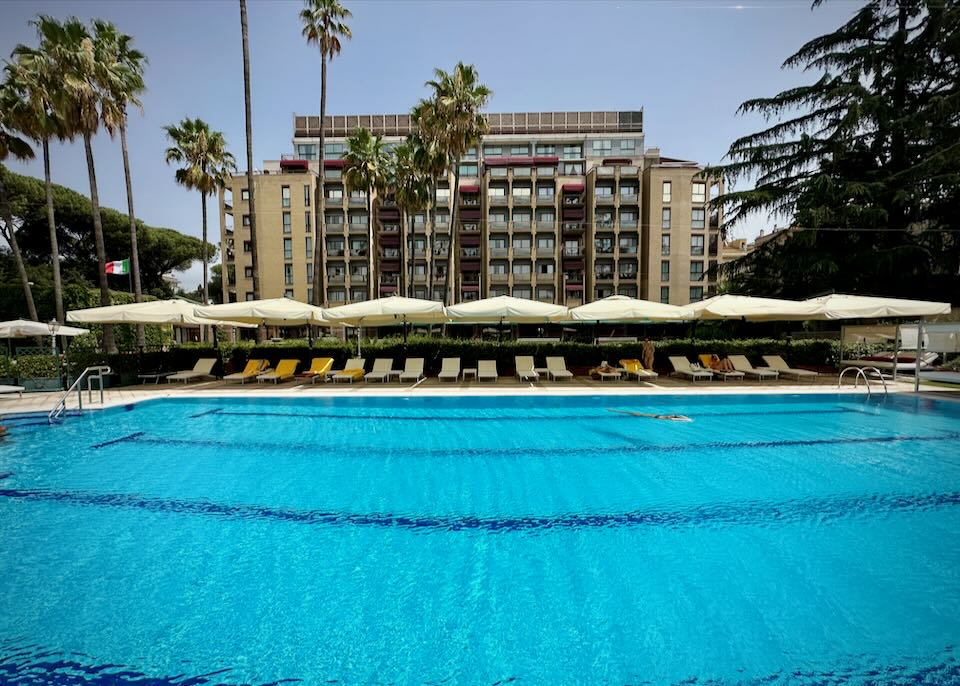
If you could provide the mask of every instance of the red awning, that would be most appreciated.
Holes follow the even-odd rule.
[[[574,208],[564,207],[562,210],[562,219],[564,220],[583,219],[585,216],[585,210],[582,208]]]
[[[479,284],[463,284],[461,289],[465,292],[479,292]]]
[[[398,246],[400,243],[400,238],[399,234],[395,233],[384,233],[379,236],[380,245],[385,246]]]
[[[491,157],[483,159],[485,166],[490,167],[521,166],[548,165],[557,165],[559,162],[559,158],[555,156],[538,156],[534,157],[526,156],[511,157]]]
[[[629,158],[606,158],[608,159],[603,159],[602,164],[605,165],[630,165],[634,162]]]
[[[382,271],[392,272],[396,272],[400,270],[400,265],[399,261],[384,261],[380,264]]]
[[[460,185],[460,193],[480,193],[480,185]]]
[[[463,261],[460,265],[461,271],[474,272],[480,271],[481,266],[479,261]]]
[[[459,238],[459,243],[464,246],[468,246],[472,247],[481,245],[481,236],[477,233],[463,233]]]
[[[539,165],[557,165],[559,162],[559,157],[555,156],[538,156],[533,158],[534,164]]]
[[[378,216],[381,221],[397,221],[401,218],[398,210],[391,208],[389,209],[382,209],[378,210]]]
[[[344,160],[324,160],[324,168],[343,168],[345,165]]]
[[[392,294],[397,292],[397,285],[381,285],[380,290],[381,294]]]
[[[281,160],[280,165],[281,169],[300,169],[306,171],[309,167],[309,162],[304,159],[288,159],[286,160]]]
[[[563,193],[578,193],[584,191],[584,184],[574,183],[569,184],[563,184],[561,188]]]
[[[584,269],[585,263],[582,258],[578,258],[572,259],[564,258],[563,263],[563,270],[580,270]]]
[[[567,291],[583,291],[583,284],[575,284],[569,283],[565,285]]]
[[[461,209],[459,214],[461,220],[466,221],[478,221],[481,217],[481,211],[478,209],[469,208],[471,209]]]

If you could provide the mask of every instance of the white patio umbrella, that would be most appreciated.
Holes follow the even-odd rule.
[[[324,317],[324,309],[288,298],[274,298],[214,305],[194,307],[195,316],[223,321],[228,323],[237,322],[248,325],[297,326],[310,324],[321,326],[330,325]]]
[[[205,319],[194,314],[196,304],[183,299],[174,299],[117,305],[68,311],[67,321],[94,324],[171,324],[195,326],[202,325],[220,325],[224,322],[213,319]]]
[[[806,301],[815,307],[820,315],[816,318],[835,320],[839,319],[876,318],[913,318],[949,314],[952,308],[949,303],[856,295],[832,294],[810,299]]]
[[[442,302],[399,296],[390,296],[381,298],[329,308],[324,311],[326,318],[332,322],[353,326],[386,326],[400,324],[404,322],[419,324],[442,323],[448,321]]]
[[[713,320],[722,319],[743,319],[749,321],[803,320],[818,319],[819,307],[808,301],[798,301],[727,294],[723,294],[689,305],[686,309],[690,310],[693,319]]]
[[[463,302],[446,308],[449,319],[454,322],[473,323],[539,323],[555,321],[563,321],[569,319],[569,310],[563,306],[507,296],[498,296],[480,300]]]
[[[52,331],[50,324],[28,320],[18,319],[0,323],[0,338],[24,338],[40,336],[63,336],[72,337],[86,334],[90,332],[86,329],[57,324]]]
[[[688,307],[681,307],[638,299],[620,295],[614,295],[576,307],[569,310],[570,317],[577,321],[600,322],[676,321],[692,318],[692,310]]]

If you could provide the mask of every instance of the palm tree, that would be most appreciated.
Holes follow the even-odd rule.
[[[453,167],[454,180],[453,205],[451,212],[451,239],[444,289],[450,305],[454,302],[453,296],[456,284],[451,281],[455,267],[460,168],[463,155],[473,146],[478,145],[488,126],[481,110],[492,95],[492,90],[479,82],[477,70],[473,65],[465,65],[460,61],[449,74],[441,69],[435,69],[435,77],[425,84],[434,91],[429,100],[421,102],[420,124],[425,135],[436,139]]]
[[[398,291],[411,297],[414,258],[409,254],[409,243],[415,233],[412,214],[428,206],[430,198],[429,179],[417,163],[415,141],[409,139],[395,148],[390,173],[390,183],[396,202],[401,214],[401,223],[403,227],[401,234],[401,259],[403,279]]]
[[[411,135],[408,139],[413,148],[413,156],[417,167],[429,184],[429,206],[428,217],[429,233],[426,233],[428,262],[429,267],[427,280],[429,299],[433,298],[434,252],[433,248],[436,232],[436,213],[438,178],[446,177],[449,167],[447,157],[435,138],[427,138],[422,133],[418,132]],[[414,108],[411,115],[413,121],[418,127],[419,117],[418,108]]]
[[[94,20],[94,51],[98,69],[97,79],[104,95],[102,107],[102,119],[105,127],[112,136],[119,129],[125,178],[131,248],[130,257],[131,278],[134,289],[135,302],[142,302],[142,289],[140,276],[136,221],[126,133],[128,104],[142,110],[142,104],[138,97],[145,89],[143,74],[147,59],[143,54],[132,48],[132,36],[120,33],[112,23],[100,20]],[[145,345],[145,328],[141,323],[137,328],[137,345],[141,350]]]
[[[347,187],[352,190],[364,189],[366,195],[368,240],[368,298],[374,298],[374,271],[373,228],[371,207],[373,191],[383,192],[389,179],[390,158],[381,136],[374,136],[366,128],[359,128],[347,140],[347,151],[344,156],[344,177]]]
[[[169,125],[163,128],[174,145],[166,150],[165,159],[168,164],[177,163],[182,165],[175,173],[176,181],[189,190],[197,190],[201,193],[202,221],[203,303],[209,301],[208,284],[208,243],[207,198],[225,187],[236,167],[233,155],[226,150],[226,140],[221,132],[211,130],[208,124],[200,119],[184,118],[178,126]]]
[[[252,126],[250,78],[249,41],[246,0],[240,0],[240,9],[243,63],[246,149],[249,230],[250,238],[253,300],[260,299],[256,221],[255,190],[253,163]],[[259,341],[265,331],[263,327],[258,327],[257,337]]]
[[[50,138],[55,137],[62,141],[73,137],[66,121],[58,114],[56,101],[61,91],[56,74],[55,63],[49,51],[50,46],[43,43],[45,31],[39,24],[50,19],[41,17],[34,22],[41,40],[40,49],[34,49],[20,44],[14,49],[11,62],[6,67],[7,81],[18,95],[14,108],[14,121],[18,130],[41,144],[43,156],[47,216],[49,233],[56,319],[62,324],[65,320],[59,248],[53,199],[50,152]]]
[[[33,159],[34,153],[28,142],[18,136],[15,128],[10,120],[11,100],[16,100],[16,96],[5,83],[0,89],[0,163],[11,157],[21,160]],[[20,276],[30,318],[34,321],[38,321],[30,283],[16,237],[16,231],[2,173],[0,173],[0,211],[4,220],[0,232],[9,244]]]
[[[321,62],[321,88],[319,146],[318,155],[320,171],[318,177],[318,199],[316,203],[315,217],[316,237],[314,241],[314,276],[313,305],[323,305],[323,253],[325,241],[324,236],[324,174],[325,140],[324,122],[326,113],[327,75],[327,63],[341,52],[341,39],[350,39],[352,35],[350,28],[344,21],[352,16],[351,12],[342,6],[338,0],[305,0],[304,7],[299,16],[303,25],[302,34],[309,44],[315,44],[320,48]]]

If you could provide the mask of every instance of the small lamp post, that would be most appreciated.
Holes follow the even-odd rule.
[[[52,353],[57,362],[58,376],[58,383],[62,384],[63,376],[60,358],[57,349],[56,335],[62,325],[55,319],[51,319],[48,323],[48,327],[51,333],[52,343]]]

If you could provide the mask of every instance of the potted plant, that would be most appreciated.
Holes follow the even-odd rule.
[[[61,383],[59,361],[56,355],[25,355],[17,359],[17,370],[20,383],[27,391],[55,391],[61,389]]]

